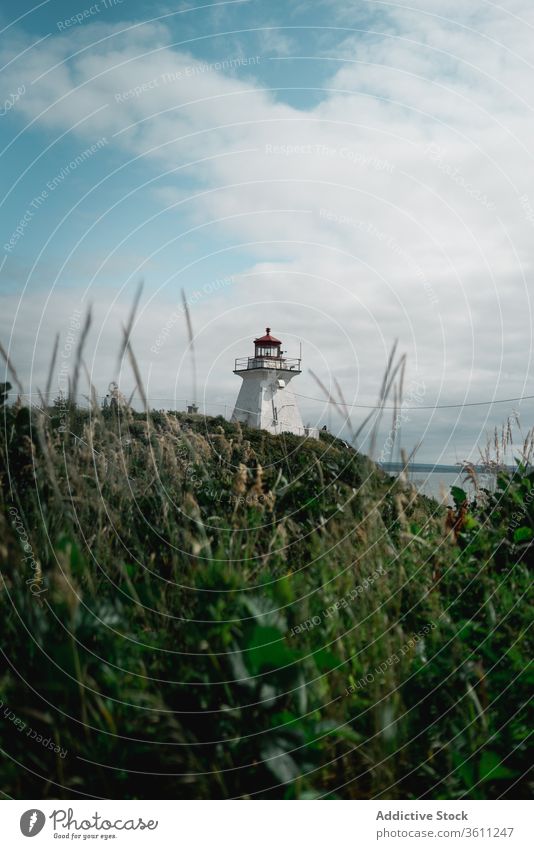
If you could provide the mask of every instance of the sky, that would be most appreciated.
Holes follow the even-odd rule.
[[[398,3],[375,0],[312,0],[305,2],[140,3],[135,0],[22,3],[0,5],[2,99],[0,103],[0,337],[32,402],[45,386],[56,333],[61,341],[52,387],[72,366],[83,315],[92,308],[93,322],[83,356],[97,393],[103,396],[114,379],[127,394],[135,384],[128,362],[117,363],[122,333],[140,280],[144,283],[131,341],[153,408],[181,409],[194,398],[211,414],[230,414],[241,382],[233,373],[234,358],[252,353],[252,340],[270,326],[291,357],[303,351],[303,374],[293,382],[305,422],[341,429],[343,420],[325,399],[311,371],[330,389],[339,382],[356,428],[375,402],[393,342],[406,358],[402,444],[422,461],[449,463],[475,456],[487,433],[518,411],[525,431],[532,423],[532,399],[461,408],[448,406],[533,395],[531,286],[534,233],[533,66],[534,6],[531,1],[412,0]],[[180,292],[190,305],[198,380],[194,389],[189,345]]]

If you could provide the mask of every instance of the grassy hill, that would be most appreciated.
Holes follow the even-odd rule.
[[[445,511],[328,434],[317,441],[242,429],[223,420],[154,411],[148,417],[126,410],[50,409],[44,413],[18,406],[2,409],[3,431],[0,447],[0,546],[2,641],[0,680],[0,744],[4,752],[0,785],[6,795],[20,798],[92,796],[118,798],[313,798],[444,798],[527,795],[529,666],[529,573],[534,522],[533,473],[527,468],[513,478],[502,475],[496,495],[484,494],[469,509],[458,492],[454,534],[447,530]]]

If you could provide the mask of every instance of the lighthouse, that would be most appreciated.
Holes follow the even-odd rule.
[[[317,428],[304,427],[295,397],[289,386],[290,382],[301,373],[301,358],[286,358],[282,349],[282,342],[271,334],[271,329],[267,326],[265,335],[254,340],[254,357],[236,358],[234,373],[243,380],[237,400],[232,419],[254,428],[263,429],[273,434],[288,433],[318,437]]]

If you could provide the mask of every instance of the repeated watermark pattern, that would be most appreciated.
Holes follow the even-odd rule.
[[[486,194],[461,173],[460,169],[446,160],[446,150],[436,143],[429,143],[425,149],[425,155],[429,158],[431,162],[435,163],[440,171],[447,176],[457,185],[464,190],[466,194],[475,200],[490,211],[495,211],[496,207],[495,203],[489,200]]]
[[[208,72],[234,70],[244,67],[260,64],[260,55],[244,57],[235,57],[209,63],[200,63],[186,66],[182,69],[176,71],[166,72],[126,90],[114,94],[115,102],[122,103],[164,86],[177,82],[183,81]]]
[[[359,584],[347,593],[343,597],[324,609],[321,613],[309,618],[302,623],[293,627],[289,633],[290,637],[308,631],[321,624],[324,619],[333,616],[342,610],[346,609],[360,596],[370,588],[379,577],[386,575],[386,571],[383,566],[380,566]]]
[[[304,4],[185,3],[143,8],[121,0],[76,0],[67,4],[44,3],[12,22],[3,55],[6,75],[0,118],[7,136],[5,222],[0,270],[6,269],[14,319],[3,320],[0,402],[4,428],[0,467],[7,539],[0,539],[4,663],[0,677],[0,743],[7,757],[2,792],[11,798],[86,799],[67,808],[17,809],[22,836],[85,840],[156,836],[156,813],[121,810],[116,801],[152,798],[375,798],[470,798],[524,794],[526,654],[521,651],[534,493],[522,469],[510,477],[511,501],[502,508],[508,471],[493,498],[467,498],[453,518],[457,541],[440,505],[386,476],[376,465],[424,440],[425,458],[451,458],[461,438],[475,450],[474,428],[432,408],[475,407],[476,422],[488,419],[517,387],[486,394],[488,370],[522,377],[501,351],[500,332],[508,326],[507,345],[522,347],[517,327],[529,312],[512,294],[534,220],[534,199],[518,120],[508,126],[502,86],[513,79],[517,100],[530,89],[509,73],[514,50],[499,52],[495,116],[486,108],[493,94],[486,74],[479,104],[474,90],[483,55],[460,67],[474,83],[470,93],[452,68],[472,30],[462,26],[444,54],[440,19],[409,12],[405,39],[401,15],[383,3],[357,57],[329,3],[309,28]],[[129,282],[145,271],[149,292],[139,290],[123,326],[134,330],[140,350],[107,320]],[[226,410],[251,413],[258,404],[267,431],[230,421]],[[436,73],[423,76],[435,57],[446,68],[451,100],[459,93],[457,117]],[[238,339],[248,339],[247,373],[233,372]],[[94,302],[95,333],[84,319],[86,297]],[[494,41],[476,34],[476,43],[495,59]],[[487,286],[474,292],[483,268],[494,271]],[[502,234],[493,199],[508,211]],[[268,324],[284,343],[259,338]],[[306,416],[291,426],[293,400]],[[304,356],[295,359],[294,338],[303,338]],[[490,36],[502,12],[492,4]],[[396,48],[386,69],[382,45]],[[61,332],[48,368],[56,321]],[[450,194],[448,207],[428,187]],[[452,385],[475,387],[468,399]]]
[[[243,506],[252,507],[269,507],[273,505],[274,496],[272,492],[264,492],[253,486],[251,490],[246,491],[246,467],[241,466],[234,484],[234,488],[216,488],[211,480],[204,477],[196,467],[195,463],[191,458],[190,448],[185,440],[181,440],[176,451],[176,458],[182,465],[182,473],[184,481],[189,485],[196,495],[204,494],[210,501],[210,509],[218,504],[227,503],[236,509]]]
[[[37,743],[59,755],[60,758],[65,759],[69,751],[63,748],[55,742],[52,737],[47,737],[37,731],[30,726],[23,720],[0,699],[0,710],[6,720],[10,721],[19,733],[23,734],[30,740]]]
[[[426,295],[432,305],[437,305],[439,301],[434,289],[420,265],[415,261],[408,251],[399,244],[395,237],[378,228],[373,222],[344,215],[329,209],[321,208],[318,214],[326,221],[354,228],[384,245],[395,255],[404,261],[413,269],[415,276],[422,285]]]
[[[509,527],[510,530],[518,529],[527,516],[527,509],[534,500],[534,487],[527,494],[522,502],[521,509],[514,512],[511,516],[511,521]]]
[[[0,117],[3,117],[14,108],[15,104],[23,97],[26,91],[26,86],[23,84],[17,87],[15,92],[9,94],[7,98],[4,101],[3,106],[0,107]]]
[[[204,284],[201,289],[196,289],[191,295],[186,298],[187,307],[190,308],[196,305],[204,299],[215,293],[228,287],[235,283],[235,279],[232,275]],[[150,349],[152,353],[158,355],[165,344],[173,328],[180,322],[185,320],[185,308],[181,306],[171,313]]]
[[[355,150],[347,146],[335,147],[323,144],[290,144],[266,143],[264,150],[266,155],[294,157],[311,155],[330,158],[338,158],[355,166],[365,167],[392,174],[396,166],[389,160]]]
[[[380,663],[373,671],[368,673],[353,684],[346,688],[345,695],[349,695],[370,685],[379,677],[384,674],[387,670],[401,661],[402,657],[419,645],[422,645],[421,641],[438,626],[433,622],[426,625],[406,641],[397,652],[393,653],[385,660]]]
[[[57,378],[58,390],[58,395],[55,410],[60,419],[58,428],[58,432],[65,433],[68,428],[68,397],[69,381],[70,361],[73,354],[78,334],[81,328],[81,322],[82,314],[80,310],[75,309],[69,318],[68,329],[60,356],[61,363]]]
[[[523,194],[520,198],[520,203],[524,211],[525,217],[529,224],[534,227],[534,208],[530,199],[527,194]]]
[[[68,176],[100,150],[108,144],[107,138],[102,137],[75,157],[46,183],[46,188],[43,188],[39,194],[33,197],[9,239],[3,246],[5,252],[10,254],[25,234],[27,228],[38,211],[47,201],[50,196],[64,181]]]
[[[8,509],[12,520],[12,525],[19,537],[25,555],[22,559],[23,563],[28,564],[33,571],[33,575],[25,581],[32,595],[39,597],[47,591],[44,578],[42,574],[41,566],[35,555],[25,527],[17,508],[13,506]]]
[[[378,459],[379,463],[386,462],[391,455],[395,442],[402,425],[410,421],[409,409],[413,407],[422,404],[425,396],[426,387],[423,380],[417,379],[409,384],[407,392],[400,405],[399,410],[395,416],[393,425],[385,441],[380,455]]]
[[[99,1],[76,13],[70,17],[56,22],[57,31],[63,32],[73,27],[81,24],[104,11],[114,8],[123,4],[124,0],[97,0]]]

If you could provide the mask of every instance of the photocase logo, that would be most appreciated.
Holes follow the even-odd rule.
[[[23,835],[27,837],[33,837],[40,833],[44,826],[46,820],[45,815],[42,811],[35,809],[30,809],[23,814],[20,819],[20,828]]]

